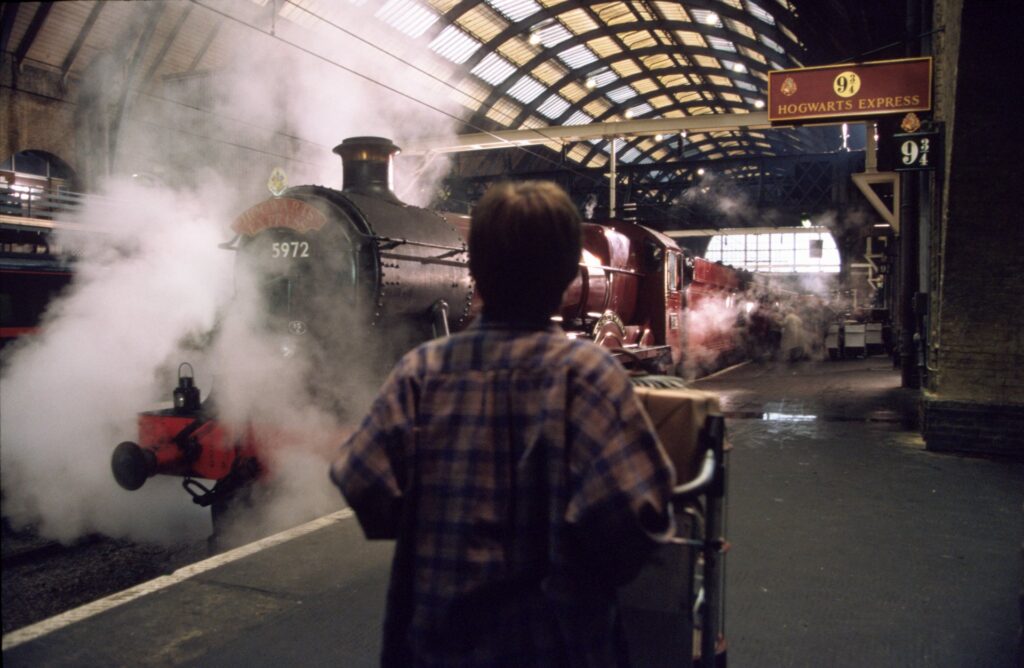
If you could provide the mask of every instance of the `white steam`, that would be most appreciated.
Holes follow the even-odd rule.
[[[97,154],[96,165],[113,164],[119,173],[144,175],[144,179],[90,177],[103,195],[86,204],[73,220],[89,232],[61,241],[77,250],[74,280],[67,292],[49,305],[41,333],[5,350],[0,391],[0,447],[4,515],[17,525],[36,525],[42,535],[68,541],[90,532],[169,542],[209,533],[208,512],[192,504],[176,477],[157,476],[133,493],[118,488],[110,471],[110,456],[118,441],[137,440],[137,413],[169,400],[179,363],[190,362],[205,398],[212,391],[227,423],[236,427],[256,415],[258,435],[275,444],[265,493],[277,502],[261,506],[268,523],[278,526],[338,507],[340,497],[327,480],[327,462],[347,428],[338,413],[315,408],[307,381],[308,362],[280,356],[280,342],[260,333],[258,308],[235,294],[234,254],[217,247],[231,238],[230,221],[243,210],[266,197],[267,178],[275,165],[287,170],[289,185],[312,183],[340,187],[341,161],[329,151],[349,135],[389,136],[398,144],[419,137],[451,135],[455,121],[437,109],[457,112],[450,89],[328,27],[301,28],[278,19],[276,34],[323,55],[315,58],[275,39],[227,22],[216,45],[235,54],[229,69],[164,83],[160,96],[134,95],[119,130],[116,161]],[[103,120],[120,95],[122,64],[98,61],[82,84],[79,144],[100,151],[105,145]],[[426,204],[432,189],[430,181],[447,167],[439,160],[418,174],[399,174],[397,191],[410,203]],[[337,394],[360,409],[374,388],[365,386],[366,372],[355,368]],[[338,68],[324,59],[337,61],[425,102],[429,107]],[[368,29],[376,20],[351,16],[345,25]],[[388,45],[404,42],[393,35],[370,37]],[[369,338],[352,332],[355,343]]]
[[[20,343],[4,367],[0,397],[3,445],[1,449],[5,516],[17,522],[39,522],[41,533],[67,541],[91,531],[151,539],[189,529],[197,520],[190,504],[171,503],[180,490],[156,484],[150,494],[132,496],[114,485],[110,469],[110,451],[119,441],[134,437],[135,414],[162,398],[158,370],[180,357],[179,341],[211,329],[218,308],[230,289],[230,258],[218,248],[220,229],[208,207],[170,191],[155,191],[118,181],[106,192],[111,200],[85,207],[78,222],[96,231],[65,242],[80,244],[80,265],[70,289],[51,305],[38,336]]]

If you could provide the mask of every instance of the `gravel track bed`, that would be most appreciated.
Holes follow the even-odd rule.
[[[96,535],[87,537],[72,545],[65,546],[40,538],[30,531],[14,531],[4,521],[2,551],[3,555],[2,590],[2,626],[4,634],[34,623],[157,577],[171,573],[184,566],[206,558],[208,551],[206,539],[170,546],[138,543]]]

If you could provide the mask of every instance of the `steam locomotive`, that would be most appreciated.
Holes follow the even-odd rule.
[[[233,223],[236,270],[257,276],[266,312],[266,328],[280,335],[282,355],[300,348],[313,359],[312,369],[326,368],[330,359],[351,354],[353,330],[390,342],[379,349],[379,366],[384,369],[417,343],[464,328],[476,312],[467,252],[468,218],[402,204],[390,189],[393,157],[398,150],[387,138],[361,137],[347,139],[334,150],[342,157],[344,186],[341,191],[316,185],[283,189],[241,214]],[[690,255],[661,233],[633,223],[614,221],[602,224],[585,223],[580,272],[566,292],[558,320],[568,336],[588,338],[615,351],[627,363],[663,373],[680,371],[688,355],[688,343],[710,336],[687,332],[687,301],[726,298],[741,287],[733,271]],[[185,488],[201,506],[213,506],[214,524],[234,497],[267,471],[266,451],[275,445],[251,430],[234,433],[217,419],[215,401],[202,401],[190,375],[181,374],[170,409],[139,414],[139,442],[121,442],[112,453],[114,479],[127,490],[139,489],[148,477],[161,473],[183,476]],[[209,490],[197,478],[217,481]]]

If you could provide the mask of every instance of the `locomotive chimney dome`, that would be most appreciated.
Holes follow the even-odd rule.
[[[332,150],[342,157],[343,179],[343,191],[380,197],[397,202],[399,200],[392,191],[393,177],[393,156],[401,151],[390,139],[381,137],[352,137],[345,140]]]

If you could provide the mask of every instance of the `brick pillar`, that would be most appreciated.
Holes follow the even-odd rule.
[[[949,0],[937,2],[937,22],[945,27],[936,69],[939,75],[936,117],[945,122],[946,155],[942,214],[936,251],[941,253],[938,293],[932,299],[933,340],[929,358],[929,381],[923,408],[923,433],[928,449],[1000,453],[1024,458],[1024,280],[1024,203],[1022,199],[1022,116],[1024,112],[1014,101],[1020,97],[1021,76],[1014,52],[1019,42],[1019,22],[1007,19],[1018,14],[1017,2],[1005,0]]]

